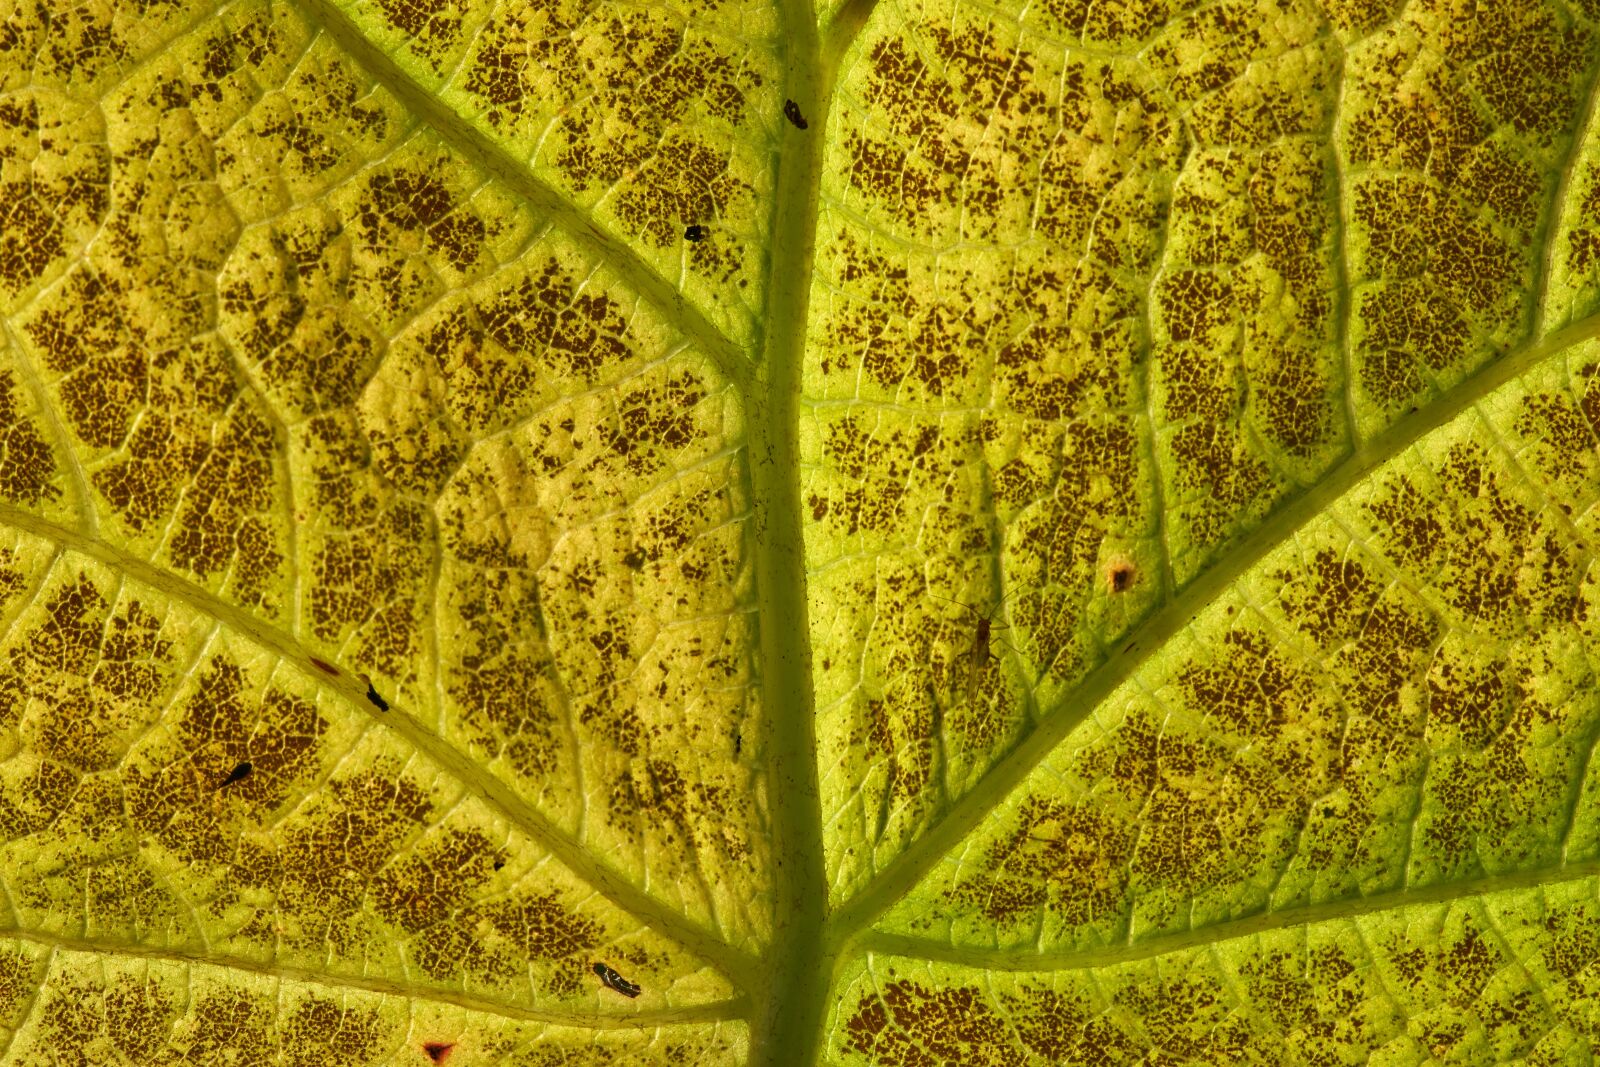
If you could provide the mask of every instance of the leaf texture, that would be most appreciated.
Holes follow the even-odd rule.
[[[0,1016],[4,1062],[421,1064],[1582,1063],[1593,1057],[1600,843],[1593,561],[1600,486],[1600,10],[1586,0],[1474,5],[1445,0],[999,0],[532,0],[17,0],[0,21]]]

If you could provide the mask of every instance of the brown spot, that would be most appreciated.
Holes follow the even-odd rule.
[[[986,850],[982,871],[948,891],[945,899],[978,908],[988,920],[1006,925],[1044,909],[1071,922],[1084,922],[1123,908],[1140,828],[1123,819],[1110,817],[1085,804],[1068,806],[1049,799],[1031,797],[1025,801],[1012,826]]]
[[[637,239],[661,249],[676,241],[684,219],[737,217],[755,196],[738,158],[729,156],[720,128],[753,120],[746,107],[747,94],[765,82],[762,69],[768,62],[758,47],[734,50],[664,11],[537,2],[499,11],[482,30],[465,64],[464,88],[481,97],[489,126],[511,134],[550,125],[547,155],[570,191],[615,190],[611,209]],[[721,246],[701,244],[688,262],[696,273],[724,282],[742,268],[750,251],[737,241]],[[702,140],[702,126],[716,132]]]
[[[1130,589],[1137,579],[1137,572],[1132,563],[1124,560],[1115,560],[1107,569],[1106,576],[1108,590],[1113,593],[1121,593]]]
[[[436,1042],[425,1042],[422,1047],[425,1053],[433,1063],[444,1063],[454,1047],[454,1043]]]
[[[427,58],[436,70],[441,70],[449,49],[456,41],[461,27],[462,16],[456,5],[445,0],[379,0],[379,6],[388,22],[406,35],[410,47]]]
[[[330,1063],[361,1063],[373,1055],[380,1042],[380,1017],[376,1011],[349,1007],[332,1000],[313,997],[301,1002],[283,1023],[281,1029],[283,1051],[290,1067],[323,1067]]]
[[[111,156],[100,143],[106,135],[97,122],[52,100],[57,94],[9,98],[0,104],[0,160],[10,159],[0,177],[0,294],[11,297],[28,288],[80,246],[103,220],[110,205]]]
[[[364,202],[357,220],[363,231],[376,235],[385,234],[389,229],[420,234],[430,248],[442,254],[455,269],[465,271],[479,259],[487,233],[486,222],[460,206],[444,182],[429,174],[395,171],[376,174],[369,182],[370,198]]]
[[[59,498],[62,492],[56,484],[57,471],[53,450],[33,416],[22,410],[12,372],[0,370],[0,495],[15,502],[30,506]]]

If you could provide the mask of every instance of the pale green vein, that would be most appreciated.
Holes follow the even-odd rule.
[[[1194,930],[1154,937],[1131,944],[1048,953],[1029,950],[984,949],[901,935],[873,932],[860,939],[857,946],[864,951],[998,971],[1031,972],[1104,968],[1290,928],[1353,919],[1408,907],[1442,904],[1504,892],[1552,886],[1600,876],[1600,859],[1554,868],[1542,868],[1255,913]]]
[[[755,516],[753,537],[760,616],[760,662],[763,711],[770,725],[769,783],[773,821],[774,933],[759,1014],[752,1020],[752,1063],[769,1067],[816,1062],[822,1045],[827,999],[838,954],[826,927],[827,887],[814,731],[815,707],[812,679],[799,474],[799,396],[802,382],[824,150],[836,63],[872,9],[871,0],[850,0],[837,17],[823,49],[809,0],[785,0],[780,7],[785,39],[785,92],[808,122],[805,131],[786,125],[780,148],[762,357],[755,388],[750,391],[750,477]]]
[[[247,973],[276,980],[308,984],[332,990],[357,991],[442,1004],[519,1021],[606,1030],[647,1029],[668,1025],[722,1021],[742,1017],[747,1008],[743,998],[700,1005],[642,1011],[626,1015],[591,1011],[531,1009],[445,989],[419,988],[371,976],[344,976],[249,959],[104,942],[21,929],[0,929],[0,937],[62,951]]]
[[[809,123],[805,131],[786,125],[780,148],[762,359],[750,398],[750,477],[754,508],[753,549],[760,614],[760,666],[762,711],[769,725],[769,786],[773,828],[771,877],[775,907],[773,940],[759,1012],[752,1022],[752,1063],[773,1067],[816,1061],[832,964],[824,949],[826,886],[820,800],[815,759],[813,698],[799,473],[798,420],[820,174],[828,95],[817,64],[817,35],[808,0],[790,0],[782,6],[785,32],[785,91]]]
[[[74,531],[5,503],[0,503],[0,523],[51,541],[93,559],[211,619],[294,664],[364,714],[406,739],[415,749],[457,778],[468,790],[541,845],[609,901],[722,970],[740,989],[750,989],[758,965],[752,957],[667,907],[600,862],[583,844],[560,829],[504,782],[484,773],[470,758],[433,733],[398,704],[384,714],[366,700],[364,684],[348,673],[329,679],[311,665],[311,654],[294,637],[190,582],[102,540]]]
[[[828,68],[829,76],[827,82],[831,90],[833,80],[843,56],[860,32],[876,5],[876,0],[847,0],[835,12],[830,19],[821,46],[821,54]]]
[[[1347,185],[1345,169],[1340,155],[1345,76],[1347,54],[1341,45],[1337,52],[1337,71],[1331,92],[1332,110],[1328,131],[1327,156],[1332,186],[1332,262],[1334,274],[1333,307],[1334,342],[1340,367],[1343,413],[1352,447],[1360,440],[1361,434],[1349,321],[1354,304],[1349,275],[1349,228],[1346,203]],[[1330,38],[1337,46],[1338,39],[1329,26]]]
[[[43,377],[24,343],[13,328],[9,318],[0,318],[0,329],[16,357],[10,364],[24,380],[21,384],[33,398],[54,445],[51,453],[64,458],[63,463],[73,499],[73,510],[79,522],[92,531],[97,529],[98,521],[88,477],[78,456],[72,447],[72,438],[63,424]]]
[[[1560,168],[1541,242],[1545,250],[1535,266],[1536,272],[1528,288],[1529,298],[1535,302],[1531,311],[1534,337],[1541,336],[1549,330],[1550,303],[1548,289],[1555,272],[1555,260],[1562,243],[1557,238],[1587,135],[1595,121],[1600,105],[1600,61],[1597,61],[1586,88],[1584,101],[1573,130],[1572,143]]]
[[[674,286],[626,244],[569,203],[561,194],[531,174],[528,169],[404,72],[394,59],[366,38],[351,19],[328,0],[294,0],[297,5],[354,61],[466,160],[492,176],[614,272],[646,300],[683,335],[705,351],[728,378],[743,387],[750,383],[750,365],[741,348],[691,304]]]
[[[881,871],[872,882],[839,911],[836,922],[842,934],[861,930],[914,886],[951,849],[973,832],[988,814],[1008,797],[1049,753],[1154,652],[1188,625],[1191,619],[1271,551],[1373,471],[1498,388],[1554,354],[1600,335],[1600,313],[1595,313],[1544,339],[1521,347],[1482,368],[1432,404],[1404,416],[1386,430],[1365,442],[1318,483],[1293,497],[1235,545],[1134,632],[1130,640],[1059,700],[1039,725],[1000,760],[922,836]]]

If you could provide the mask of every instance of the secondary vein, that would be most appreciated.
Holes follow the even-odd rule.
[[[383,714],[367,701],[365,685],[348,672],[338,679],[324,677],[309,666],[312,654],[291,635],[177,575],[95,537],[70,529],[6,503],[0,503],[0,523],[55,542],[64,548],[81,553],[223,625],[261,647],[297,665],[374,722],[401,735],[414,748],[456,777],[468,790],[552,854],[609,901],[722,970],[742,990],[750,987],[757,963],[748,953],[693,923],[598,862],[583,843],[560,829],[503,781],[484,774],[468,756],[431,732],[400,705]]]
[[[1600,876],[1600,859],[1580,863],[1490,876],[1254,913],[1197,929],[1151,937],[1133,944],[1042,953],[1030,949],[1014,950],[960,946],[924,938],[875,932],[861,938],[857,945],[864,951],[908,957],[998,971],[1034,972],[1104,968],[1278,930],[1358,917],[1413,906],[1447,903],[1494,893],[1549,886]]]
[[[719,1001],[701,1005],[659,1009],[623,1015],[591,1011],[533,1009],[446,989],[413,988],[397,982],[369,976],[339,975],[244,958],[232,958],[186,952],[180,949],[132,946],[21,929],[0,929],[0,936],[62,951],[243,972],[273,979],[316,985],[331,989],[354,990],[452,1005],[471,1011],[528,1022],[606,1030],[649,1029],[665,1025],[717,1021],[741,1017],[747,1005],[741,1000]]]
[[[358,26],[329,0],[294,0],[339,47],[453,149],[501,183],[620,276],[680,332],[709,355],[728,379],[744,385],[750,378],[750,365],[741,347],[716,326],[634,250],[569,203],[563,195],[530,173],[520,162],[413,79],[393,59],[364,36]]]
[[[920,881],[945,854],[971,833],[996,805],[1009,796],[1054,748],[1135,672],[1148,656],[1185,628],[1192,618],[1287,538],[1316,517],[1370,473],[1501,386],[1508,383],[1553,354],[1600,335],[1600,313],[1595,313],[1545,338],[1512,351],[1477,371],[1430,405],[1406,415],[1365,442],[1320,481],[1290,499],[1133,632],[1120,649],[1059,699],[1053,709],[920,837],[888,865],[836,914],[838,929],[851,935],[864,929]]]

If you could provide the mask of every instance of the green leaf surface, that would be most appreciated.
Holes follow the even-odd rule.
[[[15,0],[0,25],[0,1063],[387,1064],[1589,1064],[1600,1051],[1600,584],[1600,7],[1591,0],[1041,0]]]

